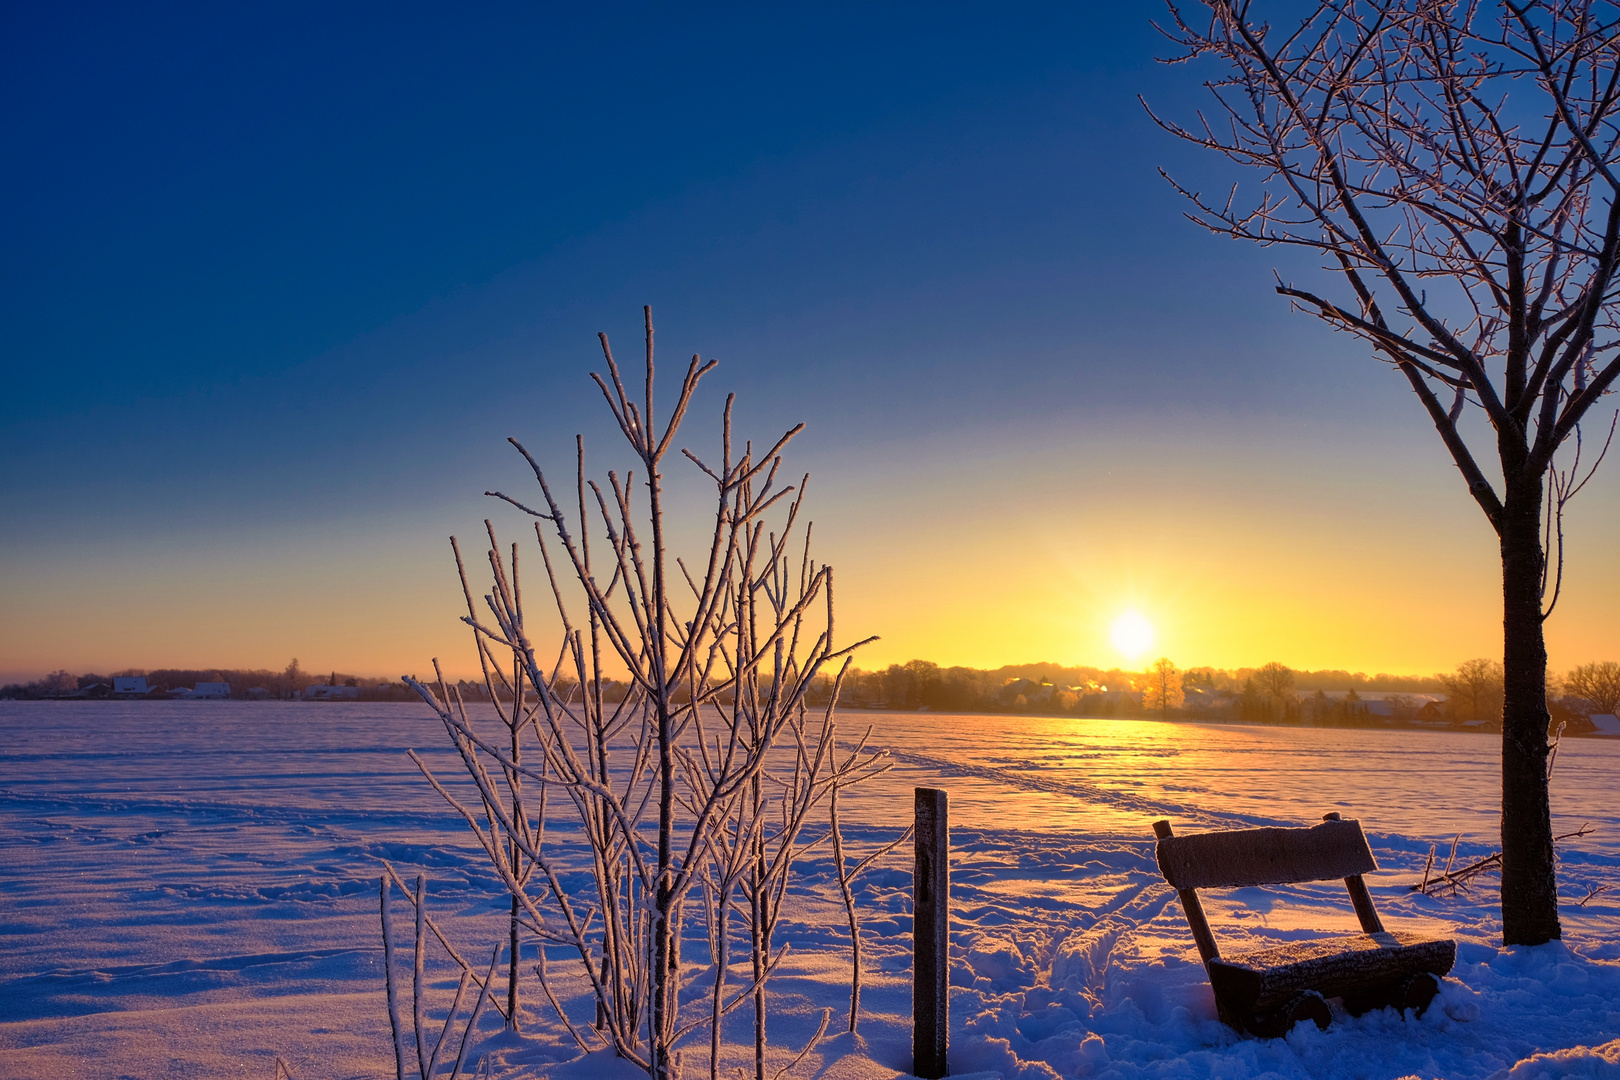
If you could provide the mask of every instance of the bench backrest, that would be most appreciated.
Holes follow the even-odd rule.
[[[1178,890],[1279,884],[1353,877],[1378,869],[1358,819],[1325,821],[1309,828],[1264,828],[1167,837],[1157,843],[1157,862],[1167,882]]]

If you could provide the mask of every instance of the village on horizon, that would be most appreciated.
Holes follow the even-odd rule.
[[[1367,675],[1340,670],[1296,671],[1278,663],[1232,670],[1198,667],[1182,670],[1162,659],[1145,672],[1039,663],[985,670],[915,661],[878,671],[849,670],[839,693],[840,708],[973,714],[1020,714],[1101,719],[1159,719],[1329,727],[1408,728],[1500,732],[1501,676],[1499,664],[1482,660],[1465,662],[1455,673],[1430,676]],[[55,673],[33,682],[0,686],[0,700],[189,700],[411,702],[421,700],[403,681],[330,673],[325,680],[301,669],[295,659],[281,673],[266,669],[130,669],[114,675]],[[1580,666],[1561,678],[1549,676],[1551,734],[1620,736],[1620,663],[1602,662]],[[492,691],[482,682],[460,679],[451,683],[464,700],[488,700]],[[823,707],[832,695],[832,676],[822,676],[806,703]],[[604,684],[604,698],[622,701],[629,684],[611,679]]]

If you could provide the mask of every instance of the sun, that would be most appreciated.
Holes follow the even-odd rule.
[[[1134,611],[1127,611],[1114,621],[1111,630],[1111,640],[1114,645],[1126,658],[1134,661],[1142,656],[1152,648],[1154,641],[1154,633],[1151,625],[1141,615]]]

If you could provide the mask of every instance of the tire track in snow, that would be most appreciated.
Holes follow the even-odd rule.
[[[1145,818],[1174,817],[1204,825],[1224,828],[1298,824],[1291,821],[1243,815],[1165,801],[1156,801],[1132,794],[1082,782],[1050,780],[1007,769],[964,762],[953,759],[888,748],[888,757],[895,761],[927,768],[945,776],[960,776],[987,780],[1014,788],[1075,797],[1106,806],[1142,814]]]

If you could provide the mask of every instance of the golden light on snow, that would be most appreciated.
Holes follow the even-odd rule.
[[[1136,660],[1152,648],[1154,640],[1153,629],[1146,619],[1134,611],[1127,611],[1116,619],[1111,628],[1111,640],[1116,649],[1128,659]]]

